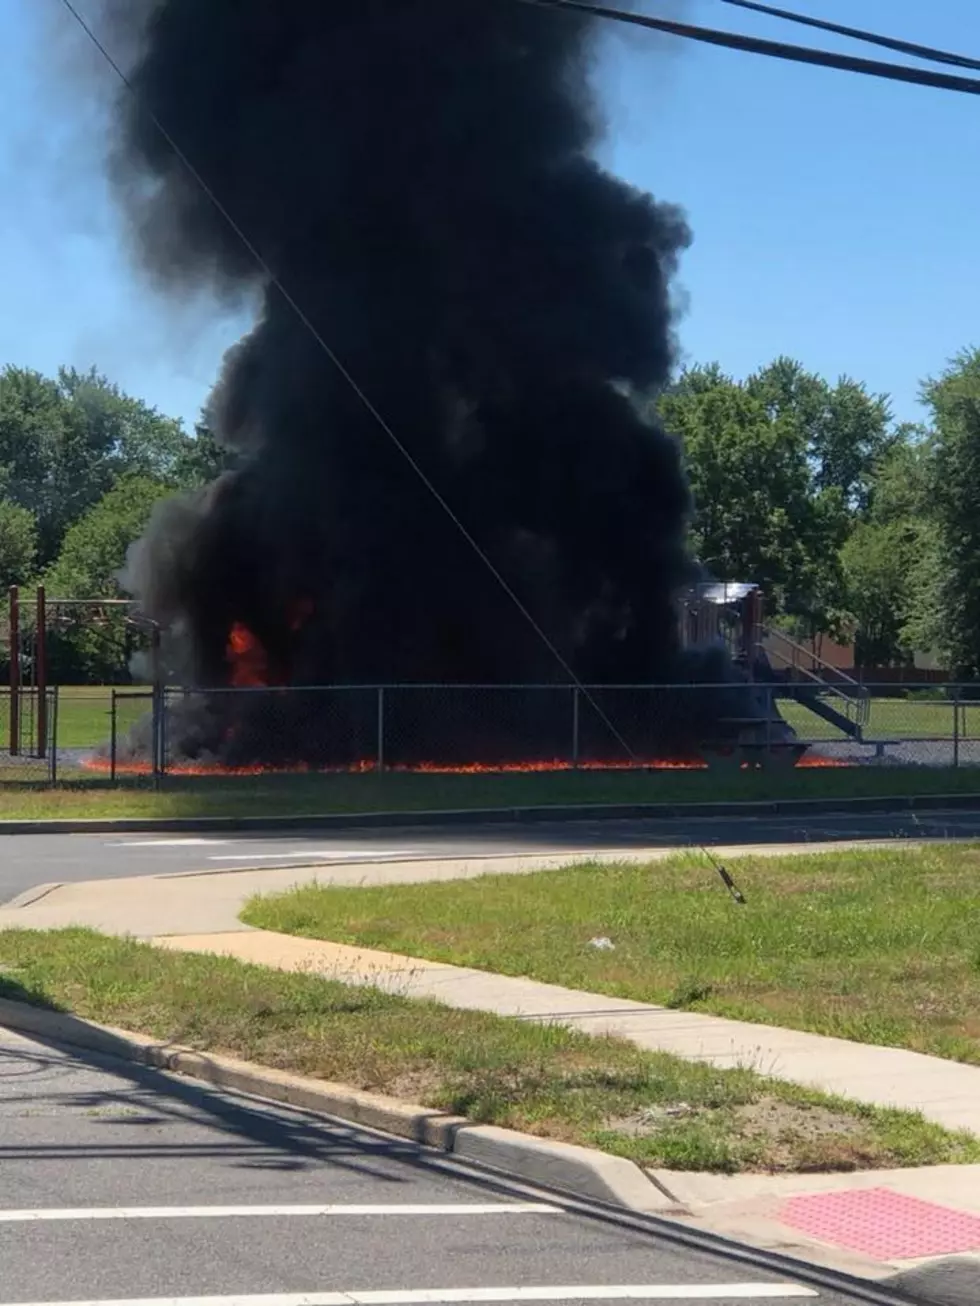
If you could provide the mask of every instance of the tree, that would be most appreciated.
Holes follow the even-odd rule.
[[[856,622],[855,653],[859,666],[884,666],[909,662],[915,650],[929,647],[933,640],[928,635],[935,591],[934,577],[937,554],[936,532],[931,514],[931,490],[934,472],[934,447],[930,434],[914,426],[903,426],[879,463],[871,484],[866,518],[858,522],[842,551],[848,606]]]
[[[219,443],[203,415],[195,429],[195,436],[186,443],[174,465],[174,479],[181,488],[192,489],[199,488],[213,480],[233,465],[233,457],[229,450]]]
[[[178,488],[186,462],[196,447],[179,422],[127,395],[92,368],[88,373],[62,367],[54,380],[30,369],[7,367],[0,371],[0,474],[8,499],[35,514],[40,566],[50,565],[58,554],[65,534],[122,476],[134,473]]]
[[[980,348],[959,354],[939,378],[926,380],[922,393],[932,412],[935,446],[935,462],[931,493],[939,550],[933,623],[939,647],[948,655],[951,670],[959,679],[980,679]]]
[[[66,533],[60,556],[44,577],[52,597],[121,597],[122,593],[118,578],[129,547],[145,530],[154,505],[171,493],[170,486],[143,476],[128,473]]]
[[[36,561],[37,539],[34,515],[30,511],[4,498],[0,503],[0,602],[10,586],[24,584],[33,576]]]
[[[36,523],[42,560],[46,559],[59,538],[64,509],[61,499],[62,479],[56,473],[65,440],[64,405],[56,383],[31,370],[7,367],[0,374],[0,470],[6,499],[30,512]]]
[[[104,462],[106,470],[113,479],[120,475],[134,473],[169,484],[176,483],[176,470],[193,442],[178,419],[168,417],[142,401],[127,395],[94,368],[84,373],[72,368],[60,368],[58,375],[58,387],[65,400],[70,427],[78,432],[80,446],[98,461]]]
[[[660,402],[661,418],[683,445],[695,506],[691,538],[698,560],[719,580],[750,580],[762,586],[773,611],[800,619],[813,629],[834,630],[840,619],[841,576],[839,550],[847,531],[847,516],[841,490],[821,487],[810,454],[806,427],[795,412],[738,383],[711,366],[686,372]]]
[[[855,620],[855,662],[861,666],[886,666],[909,661],[913,650],[905,642],[910,609],[910,574],[914,564],[918,534],[915,522],[900,521],[883,524],[860,522],[844,546],[842,556],[848,607]]]
[[[933,436],[922,427],[907,425],[896,429],[895,438],[875,469],[864,520],[859,521],[841,552],[847,584],[847,605],[856,622],[855,655],[859,666],[889,666],[910,661],[916,649],[927,649],[934,644],[933,620],[936,597],[937,533],[933,518],[933,491],[936,457]]]
[[[744,385],[748,392],[763,403],[771,419],[788,418],[798,426],[814,468],[814,483],[817,491],[840,490],[850,511],[859,515],[866,510],[877,464],[897,437],[890,428],[891,412],[887,396],[870,394],[864,385],[844,376],[833,387],[822,377],[806,371],[799,362],[784,356],[749,377]]]
[[[144,476],[127,474],[66,532],[61,553],[44,578],[49,598],[123,598],[119,577],[130,545],[145,531],[154,505],[172,492],[169,486]],[[128,635],[122,615],[96,614],[83,611],[71,625],[58,631],[51,639],[52,669],[64,679],[116,679],[127,663]]]

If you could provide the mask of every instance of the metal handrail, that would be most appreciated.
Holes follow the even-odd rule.
[[[870,693],[866,686],[806,648],[780,630],[765,627],[763,634],[765,639],[781,641],[792,650],[792,658],[788,656],[777,647],[768,650],[773,656],[792,669],[809,678],[814,687],[843,701],[847,708],[845,715],[850,717],[852,708],[854,723],[861,727],[866,726],[870,719]],[[840,678],[841,684],[830,682],[812,668],[801,663],[800,658],[818,666],[825,673],[832,673]]]

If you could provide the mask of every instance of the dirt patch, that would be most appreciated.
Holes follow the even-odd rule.
[[[426,1105],[436,1097],[445,1080],[445,1076],[435,1071],[416,1070],[400,1073],[385,1082],[383,1088],[372,1090],[408,1103]]]
[[[767,1172],[836,1172],[876,1168],[888,1163],[864,1121],[821,1106],[791,1103],[772,1097],[763,1097],[752,1103],[720,1108],[708,1108],[678,1104],[667,1107],[652,1106],[632,1116],[607,1121],[606,1129],[638,1140],[662,1132],[709,1122],[725,1131],[745,1158],[756,1160],[743,1168]]]
[[[737,1130],[748,1138],[762,1143],[771,1169],[800,1171],[847,1170],[875,1164],[873,1148],[869,1146],[866,1127],[860,1119],[840,1114],[822,1106],[794,1104],[771,1098],[763,1098],[756,1102],[734,1108],[732,1112]]]

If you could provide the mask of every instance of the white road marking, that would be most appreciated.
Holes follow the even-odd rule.
[[[236,861],[251,862],[262,860],[293,859],[297,857],[311,858],[349,859],[382,857],[387,858],[403,855],[410,855],[415,851],[410,849],[346,849],[312,850],[298,848],[288,852],[272,853],[255,853],[209,856],[207,860],[221,862]]]
[[[306,1205],[85,1208],[0,1210],[0,1224],[9,1223],[169,1219],[236,1218],[260,1217],[385,1216],[444,1216],[550,1214],[561,1214],[564,1208],[544,1203],[456,1203],[452,1204],[352,1204]]]
[[[426,1303],[496,1303],[528,1301],[653,1300],[741,1300],[813,1298],[818,1295],[815,1291],[795,1284],[744,1283],[723,1285],[709,1284],[663,1284],[573,1287],[486,1288],[482,1289],[393,1291],[344,1293],[345,1301],[353,1306],[419,1306]]]
[[[112,847],[123,848],[164,847],[188,847],[225,846],[234,841],[217,839],[185,837],[179,838],[114,842],[107,845]]]
[[[731,1284],[660,1284],[608,1286],[447,1289],[364,1292],[339,1292],[167,1298],[90,1300],[55,1303],[11,1303],[4,1306],[430,1306],[466,1306],[470,1304],[533,1301],[597,1301],[624,1300],[659,1301],[706,1301],[815,1299],[819,1294],[814,1290],[791,1283],[735,1283]]]

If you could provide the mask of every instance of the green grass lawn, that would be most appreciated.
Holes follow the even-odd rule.
[[[950,1133],[909,1113],[866,1108],[763,1078],[747,1069],[719,1070],[660,1054],[643,1053],[625,1042],[417,1001],[302,974],[289,974],[221,958],[171,953],[82,930],[0,933],[0,996],[52,1006],[147,1035],[464,1114],[471,1119],[603,1148],[651,1166],[724,1172],[822,1170],[980,1162],[980,1139]]]
[[[61,787],[52,791],[22,785],[0,788],[0,820],[205,816],[236,818],[364,813],[378,811],[426,811],[598,804],[675,804],[728,801],[772,801],[793,798],[835,800],[868,796],[980,795],[980,768],[939,769],[841,768],[764,772],[588,772],[455,774],[381,773],[220,778],[167,777],[160,792],[154,792],[147,781],[126,781],[114,789],[106,778],[60,768]],[[0,781],[40,777],[38,770],[0,769]]]
[[[704,856],[690,854],[644,866],[586,864],[525,876],[490,876],[465,881],[372,888],[308,887],[249,903],[243,918],[254,926],[517,975],[586,990],[915,1050],[980,1064],[980,846],[932,845],[922,849],[738,859],[729,866],[748,903],[735,905]],[[589,942],[598,936],[611,939],[614,950],[597,950]]]
[[[58,746],[76,748],[95,747],[108,742],[111,736],[111,713],[112,691],[110,687],[88,686],[75,687],[65,686],[58,691]],[[146,687],[122,688],[116,689],[117,730],[121,736],[150,710],[150,690]]]
[[[58,690],[57,737],[60,748],[94,748],[109,741],[111,735],[112,686],[63,686]],[[121,735],[150,709],[149,687],[135,686],[116,688],[118,730]],[[31,696],[25,693],[22,702],[22,728],[24,743],[34,738],[36,705]],[[0,740],[5,741],[9,738],[9,698],[0,699]]]
[[[868,724],[864,728],[864,737],[871,740],[953,739],[954,734],[953,703],[913,698],[878,698],[872,699]],[[799,703],[781,697],[776,704],[784,718],[804,740],[828,742],[845,738],[842,732]],[[959,707],[959,735],[963,740],[980,738],[980,705],[964,704]],[[834,707],[834,701],[831,697],[827,702]]]

